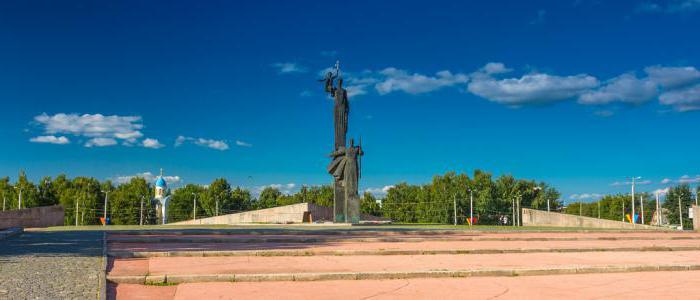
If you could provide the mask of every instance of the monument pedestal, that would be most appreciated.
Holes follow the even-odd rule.
[[[346,211],[345,190],[341,181],[335,180],[333,185],[334,189],[334,222],[339,223],[346,223]]]

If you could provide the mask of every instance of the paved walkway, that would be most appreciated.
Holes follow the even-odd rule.
[[[221,257],[155,257],[144,259],[116,259],[109,273],[116,276],[133,275],[234,274],[306,273],[355,272],[380,272],[393,271],[397,272],[451,270],[473,270],[502,268],[519,269],[538,267],[550,268],[559,267],[577,267],[641,265],[646,264],[671,265],[678,264],[700,264],[700,251],[674,251],[672,252],[616,252],[548,253],[494,254],[455,255],[408,255],[326,256],[295,256],[285,257],[281,256]]]
[[[60,232],[26,232],[18,236],[0,241],[0,299],[97,299],[99,294],[100,280],[100,271],[102,259],[102,232],[94,231],[64,231]]]
[[[357,231],[329,234],[325,232],[287,232],[283,231],[247,233],[241,231],[229,232],[139,232],[135,234],[115,233],[109,235],[109,253],[113,254],[109,266],[109,278],[117,284],[110,284],[110,295],[119,299],[344,299],[487,299],[495,298],[520,299],[662,298],[692,298],[700,293],[700,234],[685,232],[559,232],[397,231]],[[144,283],[180,283],[176,286],[145,285]],[[466,253],[451,250],[473,250]]]
[[[686,272],[666,272],[566,275],[520,277],[476,278],[459,278],[345,281],[299,282],[188,283],[175,286],[146,286],[134,284],[120,284],[112,287],[112,295],[119,299],[294,299],[442,299],[584,299],[700,299],[700,270]]]

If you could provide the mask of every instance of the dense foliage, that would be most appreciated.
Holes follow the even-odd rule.
[[[519,203],[521,208],[547,209],[548,203],[552,211],[563,210],[559,192],[545,183],[515,178],[507,174],[495,178],[489,173],[478,170],[471,176],[450,172],[433,178],[430,183],[419,185],[400,183],[390,188],[383,199],[377,199],[373,194],[366,192],[361,196],[361,211],[365,214],[383,216],[400,223],[429,223],[452,224],[456,215],[458,223],[465,224],[470,212],[470,199],[473,199],[473,214],[479,224],[512,224],[513,208]],[[9,177],[0,178],[0,195],[4,201],[4,209],[18,209],[19,190],[22,190],[22,208],[61,204],[66,212],[65,225],[79,224],[83,225],[98,224],[104,213],[104,199],[108,197],[108,214],[112,224],[139,224],[142,219],[144,224],[157,224],[155,203],[151,201],[155,187],[143,178],[135,177],[125,183],[115,185],[109,180],[101,182],[94,178],[82,177],[68,178],[64,175],[42,178],[37,185],[29,181],[22,171],[16,182],[11,184]],[[218,178],[206,186],[191,184],[166,192],[171,198],[168,210],[169,222],[193,219],[195,198],[198,218],[305,202],[333,207],[333,189],[330,185],[314,186],[303,186],[295,193],[286,194],[273,187],[267,187],[261,190],[256,200],[249,190],[231,186],[226,179]],[[631,214],[631,200],[629,195],[606,195],[599,202],[583,203],[571,203],[563,209],[567,213],[614,220],[623,220],[625,214]],[[691,188],[687,185],[680,185],[670,189],[666,198],[673,201],[663,201],[663,210],[671,223],[678,223],[678,200],[680,197],[685,228],[691,228],[691,221],[688,217],[688,209],[693,201]],[[638,193],[635,210],[641,212],[640,199],[644,198],[644,223],[650,223],[656,210],[655,197],[647,193]]]

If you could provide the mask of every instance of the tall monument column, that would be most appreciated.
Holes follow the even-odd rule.
[[[324,82],[324,89],[334,100],[334,143],[333,152],[329,155],[333,161],[328,165],[327,170],[333,177],[334,201],[334,221],[341,223],[359,223],[360,220],[358,184],[360,172],[360,167],[359,160],[363,154],[361,146],[355,146],[352,140],[348,147],[346,140],[348,127],[349,105],[347,91],[343,86],[343,80],[340,76],[339,63],[336,63],[335,72],[328,72],[323,80],[319,80]]]

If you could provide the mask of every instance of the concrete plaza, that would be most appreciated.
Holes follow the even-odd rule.
[[[326,299],[331,298],[354,299],[466,299],[508,298],[517,299],[547,299],[572,298],[576,299],[649,297],[660,298],[690,298],[699,294],[700,256],[700,233],[614,230],[608,231],[534,229],[526,230],[491,229],[481,230],[451,230],[445,227],[428,229],[417,227],[316,228],[304,230],[280,227],[272,229],[133,231],[111,232],[107,234],[109,297],[119,299]]]

